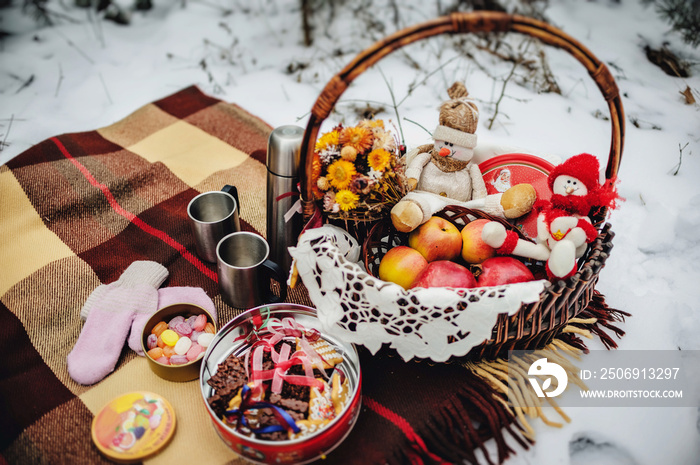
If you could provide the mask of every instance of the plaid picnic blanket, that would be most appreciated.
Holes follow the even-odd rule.
[[[142,107],[120,122],[94,131],[61,135],[38,144],[0,168],[0,390],[0,463],[108,463],[90,440],[90,426],[94,415],[110,400],[126,392],[145,390],[161,394],[174,406],[178,423],[174,440],[148,463],[237,463],[242,460],[220,440],[209,420],[197,382],[178,383],[165,381],[152,373],[144,359],[125,347],[114,372],[92,387],[79,385],[69,377],[65,361],[81,331],[80,309],[91,292],[100,284],[114,282],[134,260],[153,260],[167,267],[170,276],[163,286],[195,286],[203,288],[217,307],[220,327],[241,311],[227,306],[219,295],[215,266],[198,260],[187,222],[186,206],[200,192],[219,189],[226,184],[237,185],[241,201],[241,228],[265,234],[265,163],[267,139],[272,128],[239,107],[204,95],[194,86]],[[373,356],[361,349],[363,404],[361,415],[351,434],[328,458],[328,463],[406,463],[475,461],[475,452],[489,438],[495,438],[497,453],[485,456],[488,461],[502,462],[509,453],[506,436],[526,446],[511,412],[495,399],[489,384],[457,364],[403,363],[399,357],[381,353]],[[290,302],[312,305],[302,285],[288,293]]]

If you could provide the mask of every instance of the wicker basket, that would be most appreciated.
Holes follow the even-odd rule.
[[[624,134],[624,114],[618,89],[607,67],[578,42],[553,26],[531,18],[498,12],[481,12],[455,13],[402,30],[380,41],[361,53],[326,85],[313,107],[301,147],[301,156],[305,171],[301,184],[303,212],[306,220],[318,214],[314,201],[310,180],[314,146],[321,125],[350,83],[358,76],[386,55],[406,45],[436,35],[457,33],[514,32],[532,36],[547,44],[566,50],[586,68],[608,104],[612,129],[610,152],[606,169],[606,179],[616,177],[621,158]],[[579,262],[578,272],[571,278],[544,286],[538,301],[522,305],[516,313],[499,314],[490,339],[472,348],[466,355],[470,358],[494,357],[508,350],[537,348],[547,344],[573,318],[587,307],[594,293],[594,287],[612,247],[613,234],[609,224],[602,225],[608,212],[603,208],[591,213],[592,221],[601,231]],[[370,272],[387,248],[402,240],[387,221],[374,226],[365,243],[365,265]],[[468,222],[467,215],[491,219],[487,214],[458,207],[448,207],[441,214],[456,222]]]

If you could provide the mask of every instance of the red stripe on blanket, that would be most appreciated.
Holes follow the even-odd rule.
[[[185,247],[163,231],[157,229],[146,223],[133,213],[124,209],[116,200],[107,186],[101,183],[90,173],[88,169],[72,156],[61,142],[55,136],[50,139],[57,146],[62,153],[84,176],[93,186],[99,188],[103,193],[112,209],[117,213],[145,232],[161,240],[176,250],[188,261],[209,278],[218,283],[218,277],[216,273],[205,266],[198,258],[188,251]]]
[[[383,405],[371,398],[363,395],[362,403],[367,407],[376,413],[388,420],[403,432],[407,439],[412,442],[414,447],[424,454],[428,456],[437,463],[442,464],[449,464],[437,456],[428,451],[426,446],[423,440],[415,431],[407,420]],[[422,464],[422,459],[418,461]]]

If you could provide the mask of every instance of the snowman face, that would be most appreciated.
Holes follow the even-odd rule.
[[[442,156],[447,157],[451,157],[457,160],[467,162],[471,160],[473,156],[473,149],[468,148],[457,145],[453,143],[442,140],[436,139],[434,145],[436,151]]]
[[[560,175],[555,180],[553,184],[553,193],[566,196],[569,195],[582,196],[588,194],[588,189],[581,181],[574,177],[567,175]]]

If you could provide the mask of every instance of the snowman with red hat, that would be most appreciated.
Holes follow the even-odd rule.
[[[599,180],[599,162],[595,156],[584,153],[572,157],[554,168],[548,178],[548,184],[553,196],[549,201],[538,201],[533,208],[538,212],[536,243],[521,239],[515,232],[506,230],[504,226],[497,222],[488,222],[482,230],[482,239],[489,245],[497,249],[499,255],[515,255],[546,262],[547,275],[553,279],[565,279],[576,273],[576,260],[584,254],[588,243],[592,242],[598,234],[588,215],[593,207],[616,208],[616,201],[620,198],[616,190],[614,179],[601,184]]]

